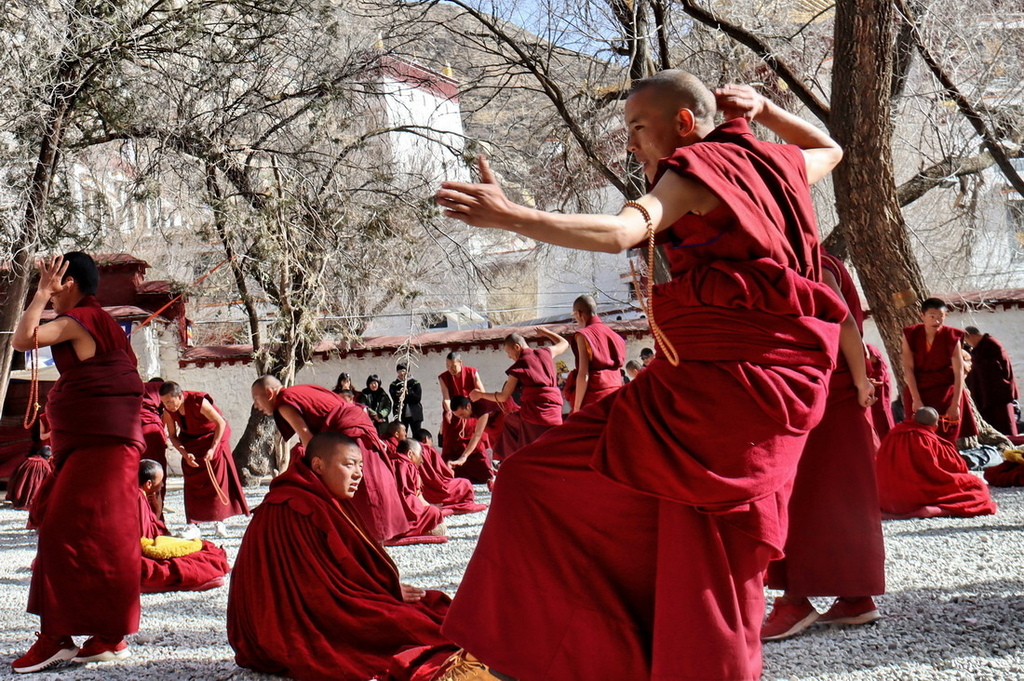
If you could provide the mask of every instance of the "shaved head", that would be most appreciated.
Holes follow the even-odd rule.
[[[700,79],[688,72],[676,69],[662,70],[650,77],[632,82],[629,95],[649,90],[656,91],[658,101],[662,103],[666,114],[673,116],[681,109],[687,109],[692,112],[695,120],[699,123],[713,126],[713,120],[717,109],[714,95]]]
[[[587,295],[581,295],[573,302],[573,309],[578,312],[584,313],[590,316],[593,316],[597,314],[597,305],[593,296]]]
[[[914,412],[914,421],[921,425],[932,426],[936,426],[939,421],[939,414],[934,408],[928,407],[924,407]]]
[[[177,397],[183,394],[183,389],[179,384],[173,381],[168,381],[163,383],[159,389],[159,393],[160,397],[167,396]]]
[[[264,375],[254,381],[251,388],[269,389],[274,390],[284,387],[279,379],[271,375]]]
[[[524,337],[520,334],[516,333],[512,333],[505,337],[504,342],[505,347],[517,345],[524,348],[527,347],[527,342]]]
[[[315,459],[328,459],[349,449],[362,452],[357,441],[343,434],[334,432],[324,432],[314,436],[305,448],[306,457],[311,461]]]

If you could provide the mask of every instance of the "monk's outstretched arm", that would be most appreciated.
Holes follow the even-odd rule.
[[[904,381],[911,396],[912,402],[909,406],[911,415],[923,406],[918,388],[914,371],[915,366],[913,352],[906,337],[902,336],[901,361],[903,367]],[[903,405],[906,411],[909,405]]]
[[[295,432],[303,446],[306,447],[314,435],[309,429],[301,413],[295,408],[290,405],[283,405],[277,408],[277,412],[285,419]]]
[[[642,213],[631,207],[624,207],[618,215],[548,213],[516,204],[508,200],[491,171],[486,160],[482,155],[479,159],[481,183],[444,182],[436,195],[436,203],[443,207],[445,215],[475,226],[501,228],[539,241],[582,250],[617,253],[634,246],[647,238],[647,226]],[[666,229],[688,212],[704,214],[718,206],[720,200],[702,184],[682,177],[675,173],[666,173],[651,192],[637,200],[646,209],[657,232]]]
[[[867,375],[866,352],[862,337],[852,314],[847,314],[840,327],[840,349],[849,368],[858,392],[858,402],[861,406],[866,408],[871,406],[875,400],[874,387]],[[839,284],[834,275],[829,269],[823,268],[825,283],[842,297]]]
[[[501,392],[487,393],[478,389],[474,389],[470,394],[470,400],[475,401],[482,399],[490,399],[496,402],[503,403],[510,399],[518,383],[518,379],[513,376],[508,376]]]
[[[537,327],[537,331],[552,341],[553,344],[550,349],[552,357],[556,357],[569,350],[570,346],[568,341],[563,337],[543,327]]]
[[[227,422],[208,400],[204,398],[200,410],[201,415],[215,424],[215,429],[211,446],[205,456],[212,459],[216,452],[227,428]]]
[[[575,412],[581,409],[589,384],[589,365],[591,349],[585,337],[580,334],[576,334],[575,341],[577,344],[579,359],[577,364],[576,389],[572,411]]]

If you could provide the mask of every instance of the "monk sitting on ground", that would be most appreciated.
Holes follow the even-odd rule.
[[[184,538],[194,539],[200,536],[199,522],[216,522],[216,536],[226,537],[227,532],[222,520],[238,515],[249,515],[249,509],[229,445],[230,428],[210,396],[206,393],[183,390],[179,384],[169,381],[162,384],[159,391],[164,410],[163,417],[171,443],[181,453],[183,466],[185,514],[189,525],[183,534]]]
[[[566,397],[575,412],[613,392],[623,385],[621,370],[625,363],[626,349],[624,339],[609,328],[598,316],[596,303],[593,297],[585,295],[577,298],[573,305],[572,316],[579,326],[571,346],[576,359],[576,367],[569,375],[565,389]]]
[[[309,440],[305,453],[271,483],[268,495],[256,510],[240,546],[231,583],[227,613],[227,634],[239,666],[307,681],[381,679],[423,681],[433,679],[455,649],[439,632],[450,600],[445,594],[400,584],[398,568],[379,544],[371,539],[351,501],[362,479],[363,453],[356,441],[338,433],[322,433]]]
[[[568,341],[546,329],[538,328],[539,332],[553,342],[552,347],[530,348],[524,337],[517,333],[511,334],[504,339],[504,349],[508,357],[515,362],[505,372],[508,376],[501,392],[489,393],[474,389],[470,395],[471,400],[491,399],[502,405],[513,402],[512,395],[517,389],[521,390],[519,409],[506,414],[501,434],[495,448],[495,458],[503,460],[522,447],[538,439],[551,428],[562,423],[562,396],[557,386],[557,373],[553,358],[565,352],[569,347]]]
[[[490,414],[485,414],[478,418],[473,416],[473,406],[468,397],[456,396],[451,399],[451,418],[444,425],[442,456],[451,467],[455,475],[467,479],[474,484],[490,484],[494,477],[494,472],[486,430]]]
[[[916,411],[912,421],[906,421],[894,427],[882,443],[877,456],[877,473],[881,510],[890,518],[923,518],[943,516],[970,517],[996,513],[996,507],[984,482],[969,472],[966,464],[953,445],[936,434],[940,419],[938,411],[926,406]]]
[[[443,513],[453,515],[473,513],[485,510],[487,505],[475,503],[475,494],[471,482],[463,478],[456,478],[440,453],[433,446],[431,433],[423,428],[415,432],[415,437],[421,446],[421,461],[418,465],[423,488],[423,496],[429,503],[441,505]]]
[[[52,451],[50,446],[44,445],[18,465],[8,481],[7,487],[6,500],[12,503],[14,509],[30,509],[32,502],[44,480],[53,473],[51,459]]]
[[[158,512],[162,507],[164,484],[164,469],[158,461],[143,459],[139,467],[139,509],[143,550],[141,588],[143,593],[155,593],[175,591],[203,591],[223,586],[225,576],[231,569],[223,549],[201,539],[187,540],[172,538]]]
[[[443,521],[444,515],[440,507],[429,504],[422,495],[422,484],[417,463],[414,456],[410,456],[409,447],[402,444],[406,442],[406,427],[400,422],[387,423],[386,432],[389,436],[384,440],[398,491],[409,527],[407,531],[385,542],[385,546],[394,546],[427,543],[447,543],[446,528]]]

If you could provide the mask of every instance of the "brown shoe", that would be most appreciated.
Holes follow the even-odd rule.
[[[489,668],[463,649],[451,656],[446,662],[440,676],[436,677],[435,681],[493,681],[498,678],[490,673]]]

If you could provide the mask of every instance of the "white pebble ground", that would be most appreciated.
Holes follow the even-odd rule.
[[[886,617],[875,625],[853,628],[816,627],[791,640],[765,645],[765,679],[1011,680],[1024,677],[1024,489],[992,490],[1000,508],[998,515],[974,519],[939,519],[885,522],[889,593],[876,601]],[[126,679],[197,680],[273,678],[236,668],[225,634],[226,586],[210,592],[142,595],[143,617],[140,632],[130,638],[133,656],[124,662],[69,666],[30,676],[8,674],[9,664],[32,642],[37,620],[24,612],[36,536],[24,528],[26,513],[2,506],[0,514],[0,678],[100,680]],[[408,583],[454,593],[487,513],[450,517],[448,544],[389,548]],[[246,525],[245,519],[228,520],[229,538],[218,541],[233,560]],[[180,526],[182,503],[179,478],[168,495],[167,506],[179,512],[168,516],[173,529]],[[257,505],[266,489],[248,489],[250,505]],[[477,485],[478,499],[488,502],[486,488]],[[829,599],[815,599],[820,611],[828,607]]]

